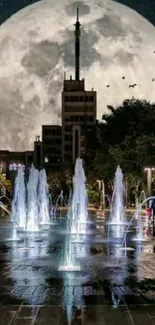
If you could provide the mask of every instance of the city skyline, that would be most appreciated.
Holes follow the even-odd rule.
[[[86,157],[88,152],[86,143],[87,133],[92,131],[96,124],[96,110],[97,94],[93,89],[90,91],[85,89],[85,80],[80,78],[81,69],[80,68],[80,48],[81,24],[79,18],[79,8],[76,8],[76,17],[74,33],[74,71],[75,73],[73,78],[71,74],[68,79],[64,74],[63,86],[61,94],[62,101],[61,102],[61,125],[42,125],[42,130],[41,137],[37,135],[34,144],[34,151],[26,151],[18,152],[18,156],[15,152],[0,150],[0,164],[1,172],[7,174],[12,171],[15,172],[22,164],[27,171],[32,161],[38,169],[45,168],[48,173],[54,170],[60,170],[65,167],[68,166],[72,167],[78,157]]]
[[[1,134],[0,147],[4,149],[19,150],[23,149],[28,150],[32,148],[34,139],[36,134],[41,134],[41,124],[61,124],[61,94],[65,69],[67,78],[73,73],[74,65],[74,45],[73,28],[76,2],[68,5],[67,1],[59,12],[59,3],[47,1],[42,1],[24,9],[0,27],[0,39],[1,51],[0,58],[1,66],[0,73],[3,77],[0,81],[0,98],[1,116],[0,129]],[[98,92],[97,113],[97,118],[101,119],[103,114],[107,109],[107,105],[119,106],[124,99],[135,97],[154,101],[154,80],[155,76],[154,65],[155,60],[154,47],[155,28],[135,12],[117,3],[105,1],[101,11],[101,4],[97,6],[92,3],[89,7],[88,1],[81,2],[80,9],[82,27],[81,34],[81,78],[85,78],[87,89],[95,88]],[[8,133],[4,137],[6,126]],[[129,24],[132,18],[133,24]],[[54,23],[55,29],[51,28]]]

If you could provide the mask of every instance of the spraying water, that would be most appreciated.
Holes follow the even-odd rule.
[[[13,222],[20,227],[24,228],[25,230],[26,224],[26,196],[25,179],[25,175],[22,167],[21,166],[18,170],[17,175],[15,180],[14,195],[13,199],[12,206],[11,218]]]
[[[86,224],[88,216],[88,199],[86,187],[86,180],[85,173],[83,167],[82,159],[78,158],[76,159],[75,170],[75,174],[73,177],[73,193],[71,207],[71,216],[72,220],[71,225],[71,233],[78,234],[87,232],[86,231]]]
[[[136,237],[135,240],[142,240],[144,239],[143,232],[142,220],[141,219],[142,212],[141,209],[142,211],[141,205],[138,201],[136,204],[136,210],[135,219],[137,219],[136,233]]]
[[[72,222],[70,211],[71,213],[71,209],[68,213],[67,224],[67,233],[66,237],[65,246],[63,253],[63,261],[59,268],[59,271],[78,271],[82,268],[79,267],[81,266],[77,264],[75,260],[75,253],[74,255],[72,244],[73,246],[72,239],[72,235],[71,231],[72,227],[71,220]]]
[[[120,166],[118,166],[115,174],[114,185],[114,190],[112,198],[111,211],[111,223],[119,225],[119,224],[123,224],[124,220],[124,189],[123,178],[123,174],[121,169]]]
[[[39,178],[39,171],[32,165],[31,169],[30,170],[29,178],[27,186],[27,225],[26,230],[29,231],[39,231],[39,219],[38,202],[38,198],[37,194]]]
[[[56,201],[54,212],[54,217],[56,218],[58,206],[60,207],[60,212],[59,210],[60,214],[60,219],[61,217],[61,207],[65,206],[65,201],[62,189]]]
[[[47,178],[45,169],[41,170],[40,169],[39,176],[39,181],[38,192],[38,196],[39,214],[39,223],[42,224],[46,224],[50,223],[49,208],[49,200],[48,191]]]
[[[67,225],[67,233],[66,240],[62,265],[60,265],[59,270],[60,271],[79,271],[81,266],[76,263],[72,245],[73,245],[72,240],[72,234],[74,234],[78,235],[81,233],[86,232],[86,223],[88,215],[87,209],[88,205],[88,201],[86,187],[86,179],[83,167],[82,160],[83,159],[78,158],[76,159],[75,170],[75,174],[73,178],[73,194],[71,204],[71,206],[68,212]]]

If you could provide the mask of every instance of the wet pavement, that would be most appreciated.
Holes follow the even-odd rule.
[[[107,216],[101,214],[90,217],[93,223],[88,226],[89,230],[87,235],[82,235],[81,241],[73,244],[73,252],[81,266],[81,272],[59,272],[58,268],[61,263],[66,235],[65,230],[65,217],[58,220],[58,224],[51,225],[49,229],[44,230],[39,234],[33,234],[29,233],[26,237],[23,232],[18,232],[18,241],[12,241],[12,224],[4,221],[0,224],[0,325],[41,325],[45,324],[62,325],[67,324],[78,325],[94,325],[94,321],[98,325],[110,325],[117,324],[122,325],[126,324],[133,325],[148,325],[155,324],[155,256],[154,251],[155,241],[148,237],[147,224],[143,215],[143,227],[144,241],[133,241],[136,230],[134,224],[127,236],[126,251],[120,240],[115,226],[114,233],[110,232],[110,241],[106,240],[108,235],[108,229],[105,223]],[[131,215],[127,218],[130,222]]]

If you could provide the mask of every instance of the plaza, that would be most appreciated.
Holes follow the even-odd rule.
[[[116,325],[151,325],[155,324],[155,207],[154,126],[155,115],[154,104],[134,99],[124,99],[123,104],[115,110],[112,106],[107,106],[111,114],[103,114],[101,123],[97,119],[97,92],[92,88],[85,88],[85,79],[80,79],[80,37],[81,33],[78,7],[75,28],[75,79],[67,76],[70,71],[64,72],[63,87],[61,94],[60,124],[42,124],[42,138],[37,134],[34,144],[34,150],[19,151],[0,150],[0,187],[2,191],[0,202],[0,325],[89,325]],[[127,88],[133,88],[138,85],[127,82]],[[126,76],[121,75],[120,80],[125,84]],[[108,81],[103,88],[112,88]],[[97,209],[89,209],[89,202]],[[56,101],[52,104],[55,110]],[[88,177],[86,181],[85,171]]]
[[[27,234],[26,237],[19,233],[20,240],[16,241],[9,241],[12,229],[11,224],[5,220],[0,225],[0,295],[1,325],[10,325],[51,324],[82,324],[91,325],[95,321],[99,324],[111,325],[119,322],[119,324],[150,325],[155,323],[155,299],[154,290],[155,282],[154,277],[155,269],[154,250],[155,240],[149,239],[141,243],[132,241],[132,232],[130,232],[128,243],[131,249],[126,251],[121,249],[121,244],[112,242],[109,244],[102,242],[103,234],[106,230],[105,224],[109,214],[102,214],[101,217],[100,213],[91,215],[91,222],[89,226],[91,230],[89,237],[83,238],[84,243],[78,243],[74,244],[74,251],[80,263],[81,267],[81,272],[59,272],[58,267],[60,262],[64,239],[66,219],[66,214],[64,213],[55,225],[51,225],[49,229],[45,231],[40,235]],[[142,220],[145,222],[145,215]]]

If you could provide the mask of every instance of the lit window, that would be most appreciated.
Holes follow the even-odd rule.
[[[13,163],[13,170],[16,171],[17,169],[17,164],[15,163]]]
[[[44,162],[46,163],[50,162],[49,161],[48,157],[45,157]]]
[[[13,165],[11,164],[9,164],[9,171],[12,171],[13,169]]]

